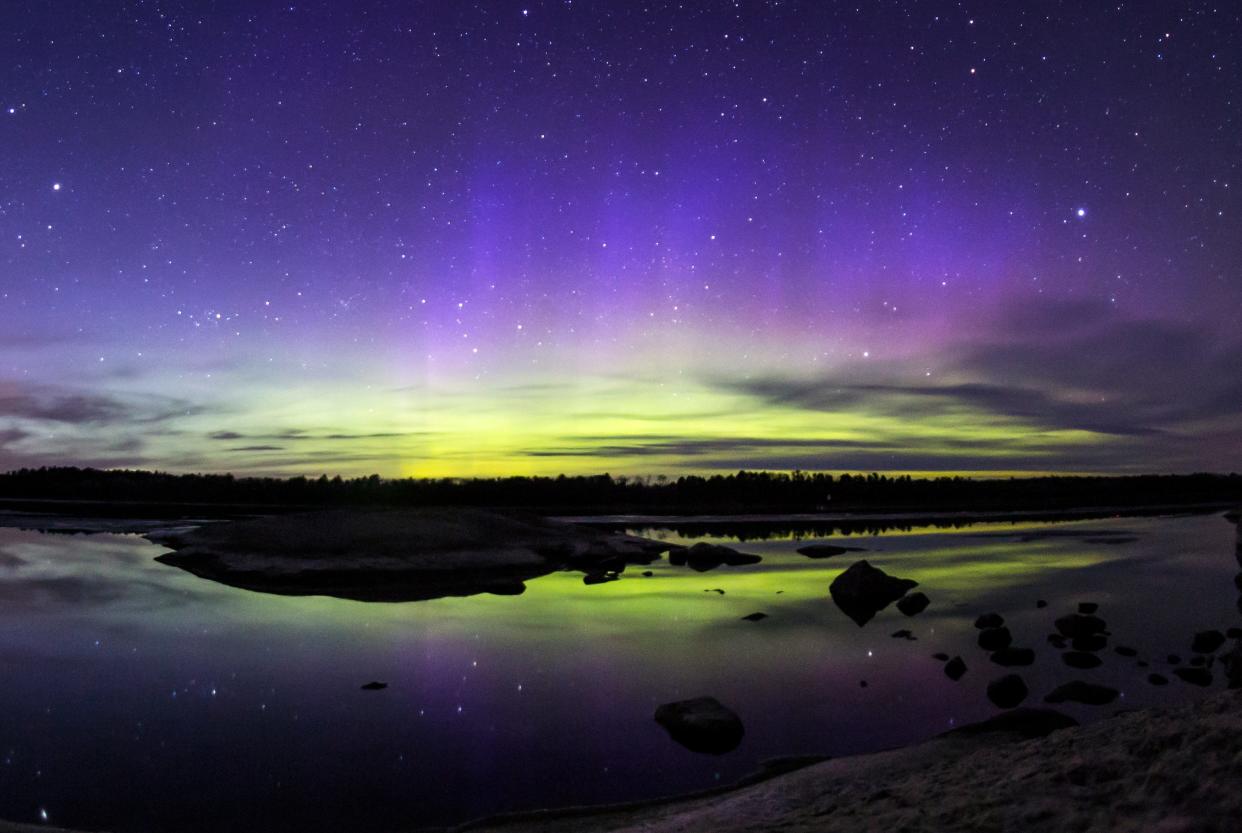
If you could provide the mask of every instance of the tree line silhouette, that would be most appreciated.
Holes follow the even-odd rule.
[[[48,467],[0,473],[0,499],[11,501],[88,501],[106,504],[124,503],[286,507],[383,505],[400,506],[456,505],[523,508],[543,511],[585,513],[716,514],[930,509],[945,510],[1052,509],[1242,502],[1242,476],[1214,474],[1113,476],[1053,476],[999,479],[976,479],[954,476],[919,478],[902,475],[743,471],[723,475],[666,477],[581,476],[436,479],[361,477],[236,477],[230,474],[178,474],[133,470],[105,470],[70,467]]]

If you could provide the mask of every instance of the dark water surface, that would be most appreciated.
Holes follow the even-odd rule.
[[[1104,683],[1122,691],[1112,707],[1066,707],[1078,718],[1102,717],[1120,708],[1189,699],[1206,693],[1169,675],[1166,654],[1188,657],[1193,631],[1238,625],[1234,528],[1216,515],[972,526],[833,538],[869,550],[817,561],[794,554],[801,542],[789,536],[740,544],[730,537],[687,539],[667,530],[643,530],[673,541],[710,540],[764,556],[759,565],[699,573],[662,562],[629,569],[619,581],[586,587],[579,573],[558,573],[530,582],[524,595],[385,604],[265,595],[221,586],[153,561],[164,549],[128,535],[59,535],[0,528],[0,818],[115,831],[400,829],[447,824],[498,811],[643,798],[725,784],[753,770],[765,758],[799,753],[850,754],[912,742],[995,713],[983,694],[988,681],[1012,670],[1025,676],[1034,706],[1055,685],[1075,678]],[[862,629],[838,610],[827,595],[831,580],[857,558],[920,583],[932,606],[912,619],[889,607]],[[694,754],[674,744],[651,718],[657,704],[705,694],[713,695],[742,715],[747,734],[739,749],[718,758]],[[1096,601],[1113,634],[1101,668],[1074,672],[1045,640],[1056,617],[1073,611],[1079,601]],[[986,610],[1004,614],[1019,646],[1036,649],[1035,666],[1002,670],[975,646],[973,619]],[[936,651],[962,655],[970,669],[959,684],[945,678]],[[1134,645],[1151,669],[1112,653],[1113,644]],[[1164,689],[1146,683],[1150,670],[1173,679]],[[914,631],[917,642],[890,638],[901,627]],[[360,691],[370,679],[389,683],[384,691]],[[770,615],[761,622],[740,620],[754,611]]]

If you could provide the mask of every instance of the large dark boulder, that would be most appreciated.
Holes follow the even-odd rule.
[[[830,586],[830,591],[833,601],[841,610],[861,627],[869,621],[881,610],[899,599],[919,584],[912,580],[894,577],[871,565],[864,559],[852,565],[834,579]]]
[[[654,717],[655,721],[665,729],[673,740],[692,751],[707,754],[723,754],[733,750],[740,744],[744,734],[743,724],[737,714],[712,697],[701,697],[664,704],[657,708]]]
[[[1192,643],[1191,651],[1199,654],[1211,654],[1218,650],[1225,642],[1226,638],[1224,634],[1217,630],[1208,630],[1195,633]]]
[[[990,701],[999,708],[1006,709],[1015,708],[1025,700],[1029,693],[1027,686],[1020,676],[1013,673],[991,681],[987,687],[987,695]]]
[[[1098,667],[1102,664],[1102,660],[1096,654],[1080,651],[1067,651],[1061,655],[1065,664],[1074,668],[1084,670]]]
[[[1032,649],[1015,647],[1010,646],[994,652],[990,656],[991,661],[999,665],[1007,667],[1022,666],[1029,666],[1033,664],[1035,659],[1035,653]]]
[[[1059,686],[1044,698],[1047,703],[1059,704],[1066,702],[1072,702],[1095,706],[1107,705],[1115,700],[1119,693],[1116,689],[1100,685],[1093,684],[1082,681],[1073,681]]]
[[[1004,650],[1012,644],[1012,636],[1007,627],[997,627],[984,630],[979,633],[978,642],[979,647],[986,651],[992,652]]]
[[[695,571],[704,572],[723,566],[741,566],[759,563],[762,559],[758,555],[742,553],[728,547],[700,542],[684,549],[669,551],[669,562],[676,566],[688,566]]]
[[[923,592],[915,592],[907,595],[900,599],[897,603],[898,608],[905,616],[913,616],[919,614],[929,606],[929,599]]]
[[[945,674],[953,681],[958,681],[964,676],[967,671],[967,666],[960,656],[955,656],[945,664],[944,669]]]
[[[1073,614],[1056,619],[1054,624],[1059,633],[1070,640],[1080,636],[1103,633],[1106,629],[1106,623],[1095,615]]]

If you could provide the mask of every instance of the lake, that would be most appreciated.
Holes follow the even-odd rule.
[[[164,549],[131,534],[65,535],[0,527],[0,818],[115,831],[386,830],[453,824],[494,812],[639,799],[726,784],[755,770],[763,759],[802,753],[845,755],[911,743],[996,713],[984,694],[987,682],[1013,670],[1025,677],[1035,706],[1054,685],[1078,678],[1119,688],[1118,702],[1102,708],[1060,707],[1082,720],[1107,716],[1118,709],[1181,701],[1224,687],[1218,670],[1212,689],[1192,687],[1169,674],[1168,654],[1188,659],[1194,631],[1240,625],[1233,526],[1214,514],[904,529],[831,536],[767,530],[755,541],[740,529],[630,529],[676,543],[717,542],[763,556],[760,564],[698,572],[661,561],[629,568],[618,581],[586,586],[581,573],[556,573],[530,582],[525,593],[391,604],[267,595],[219,585],[153,561]],[[860,557],[896,576],[917,580],[932,605],[912,618],[890,606],[861,628],[836,608],[827,591],[833,578]],[[657,704],[711,694],[740,714],[747,734],[735,752],[709,757],[681,748],[651,719]],[[1100,669],[1069,669],[1046,639],[1054,621],[1084,601],[1096,603],[1112,634]],[[1011,670],[995,666],[976,644],[975,617],[991,610],[1004,615],[1018,645],[1036,649],[1035,665]],[[796,548],[821,539],[866,549],[818,561],[796,554]],[[948,680],[933,652],[961,655],[970,669],[959,683]],[[1137,659],[1113,654],[1117,644],[1137,647]],[[1150,671],[1172,678],[1164,688],[1147,683]],[[383,691],[360,690],[372,679],[389,684]],[[899,628],[912,630],[915,641],[891,637]]]

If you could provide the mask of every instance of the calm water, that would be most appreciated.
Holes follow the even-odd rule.
[[[1145,670],[1107,650],[1102,669],[1072,672],[1044,640],[1053,620],[1083,599],[1098,602],[1116,643],[1133,645],[1162,672],[1169,652],[1187,657],[1194,630],[1238,624],[1233,527],[1215,515],[991,526],[834,538],[870,550],[820,561],[797,555],[793,537],[747,542],[710,537],[764,557],[757,566],[698,573],[657,561],[648,579],[632,566],[620,581],[585,587],[580,574],[559,573],[531,582],[525,595],[390,604],[264,595],[220,586],[153,561],[164,550],[133,535],[56,535],[0,528],[0,818],[19,820],[115,830],[327,830],[366,824],[378,830],[449,824],[496,811],[632,799],[702,788],[741,777],[766,758],[797,753],[847,754],[911,742],[994,713],[983,694],[987,681],[1005,673],[974,645],[973,617],[992,609],[1005,615],[1019,645],[1037,649],[1037,664],[1023,670],[1035,705],[1054,684],[1077,678],[1112,684],[1124,698],[1104,709],[1068,708],[1079,718],[1204,694],[1174,678],[1166,689],[1149,686]],[[911,619],[890,607],[861,629],[837,610],[827,594],[830,581],[859,556],[897,576],[917,579],[933,604]],[[748,734],[739,749],[722,757],[698,756],[674,744],[651,718],[658,703],[710,693],[741,714]],[[931,653],[961,654],[971,669],[960,683],[950,682]],[[914,630],[918,642],[889,638],[899,627]],[[384,692],[359,691],[371,679],[390,683]],[[753,624],[739,618],[759,610],[771,617]],[[670,530],[644,532],[685,543]]]

